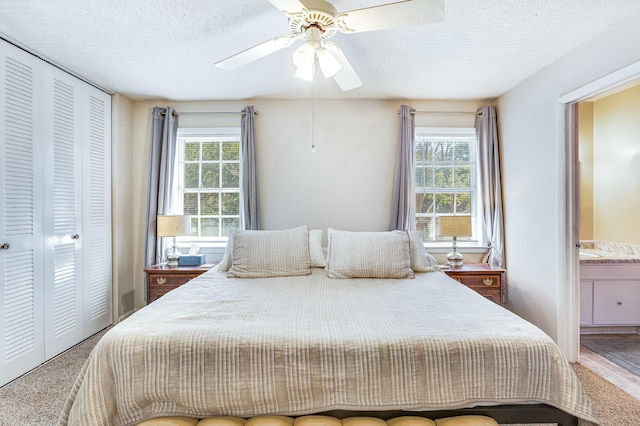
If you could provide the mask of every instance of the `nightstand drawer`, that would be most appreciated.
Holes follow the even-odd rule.
[[[190,274],[159,274],[150,273],[148,276],[148,285],[156,287],[178,287],[198,275]]]
[[[455,279],[470,287],[487,288],[500,288],[500,275],[461,275],[451,274],[450,276]]]
[[[179,287],[179,285],[171,286],[152,286],[150,285],[147,290],[147,303],[150,303],[158,299],[170,291],[174,289]]]
[[[186,283],[196,277],[209,270],[201,266],[181,266],[170,268],[163,264],[158,264],[145,269],[147,276],[147,303],[151,303],[170,291]]]
[[[489,299],[498,304],[502,304],[504,298],[504,294],[506,289],[502,281],[505,269],[493,267],[487,264],[464,264],[461,268],[447,269],[443,270],[447,275],[484,296]]]

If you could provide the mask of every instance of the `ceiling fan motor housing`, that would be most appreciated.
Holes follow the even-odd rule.
[[[319,28],[321,35],[321,39],[327,39],[333,36],[337,30],[334,18],[337,12],[333,5],[323,0],[305,0],[302,2],[307,7],[301,11],[289,15],[289,29],[294,36],[297,35],[307,34],[307,29],[314,27]]]

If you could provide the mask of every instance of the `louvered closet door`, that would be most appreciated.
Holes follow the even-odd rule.
[[[87,337],[106,327],[112,323],[112,312],[111,229],[111,143],[111,100],[110,96],[94,88],[86,86],[83,95],[83,150],[83,247],[84,261],[83,265],[84,307],[84,318],[85,336]]]
[[[52,357],[67,349],[83,339],[82,243],[83,239],[81,226],[82,194],[81,136],[82,128],[81,94],[83,84],[77,79],[53,67],[48,67],[45,72],[43,84],[44,122],[44,153],[47,160],[44,165],[45,187],[44,201],[45,211],[44,220],[45,244],[45,355],[47,359]]]
[[[38,98],[41,88],[40,62],[35,58],[0,40],[0,248],[0,340],[0,385],[35,367],[44,361],[43,274],[43,240],[42,236],[43,190],[41,135],[41,104]]]

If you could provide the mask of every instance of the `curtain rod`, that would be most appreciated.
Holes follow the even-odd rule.
[[[178,115],[184,115],[205,114],[245,114],[245,112],[241,111],[198,111],[182,112],[176,111]],[[254,111],[254,115],[259,115],[259,111]]]
[[[443,114],[447,115],[454,114],[476,114],[481,115],[484,113],[481,111],[444,111],[422,110],[416,110],[411,112],[411,114],[421,113],[436,114]],[[396,113],[400,114],[400,110]]]
[[[174,111],[179,115],[186,115],[207,114],[246,114],[242,111],[198,111],[184,112]],[[259,111],[254,111],[254,115],[259,115]],[[166,113],[161,111],[161,115],[165,115]]]

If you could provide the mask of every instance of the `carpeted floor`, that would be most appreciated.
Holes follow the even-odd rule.
[[[581,335],[581,344],[617,365],[640,377],[640,335],[636,334],[604,335],[595,334],[591,335]]]
[[[0,426],[51,426],[55,424],[77,375],[95,344],[105,331],[103,331],[0,389]],[[593,403],[594,409],[604,426],[640,426],[640,401],[610,383],[580,364],[574,364],[573,368]]]
[[[21,377],[0,388],[0,426],[50,426],[55,425],[77,376],[93,348],[99,339],[107,330],[100,332]]]
[[[640,401],[604,379],[587,368],[579,364],[572,364],[573,368],[575,372],[592,402],[593,407],[596,414],[601,421],[603,426],[636,426],[640,425]]]

